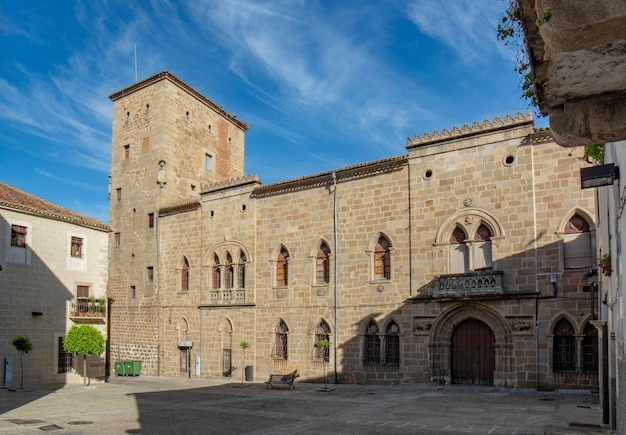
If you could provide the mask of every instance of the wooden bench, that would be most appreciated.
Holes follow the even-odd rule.
[[[288,374],[271,374],[269,380],[265,382],[266,384],[266,389],[273,386],[277,384],[280,385],[288,385],[288,390],[292,388],[295,389],[294,383],[295,379],[298,376],[296,372]]]

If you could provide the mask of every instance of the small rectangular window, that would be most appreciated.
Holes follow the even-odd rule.
[[[83,239],[79,237],[71,237],[71,256],[74,257],[82,258],[82,253]]]
[[[129,144],[125,144],[123,148],[123,155],[125,160],[129,158],[130,150],[130,146]]]
[[[155,222],[155,218],[154,213],[149,213],[148,216],[148,227],[150,228],[154,228]]]
[[[27,227],[22,226],[18,225],[11,225],[11,246],[22,247],[26,247],[26,243]]]
[[[78,285],[77,288],[77,297],[80,298],[88,298],[89,296],[89,291],[90,287],[85,285]]]
[[[147,267],[147,280],[149,283],[153,283],[154,279],[154,269],[151,265],[150,267]]]
[[[212,171],[213,167],[213,158],[209,153],[205,154],[205,169],[209,171]]]
[[[122,190],[121,188],[117,188],[116,191],[116,199],[118,203],[121,202],[122,194]]]
[[[130,286],[130,298],[132,299],[136,299],[137,296],[136,291],[136,287],[134,286]]]
[[[115,246],[120,246],[120,243],[121,237],[119,232],[118,232],[114,234],[114,242]]]

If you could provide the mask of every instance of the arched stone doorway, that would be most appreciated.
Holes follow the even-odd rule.
[[[495,365],[495,337],[489,326],[477,319],[467,319],[460,323],[455,329],[452,335],[451,342],[451,380],[453,384],[493,385]]]
[[[485,341],[493,343],[493,369],[487,366],[482,370],[494,373],[490,383],[495,386],[514,387],[514,377],[512,373],[512,344],[510,327],[503,316],[497,311],[484,304],[472,302],[460,302],[452,305],[437,318],[431,330],[429,348],[430,352],[431,372],[430,378],[432,383],[443,384],[453,384],[453,335],[459,334],[457,339],[461,339],[464,328],[482,328],[486,336]],[[461,325],[466,321],[471,321],[479,323],[469,323],[465,326]],[[481,323],[485,326],[476,326]],[[487,356],[483,355],[483,359]]]

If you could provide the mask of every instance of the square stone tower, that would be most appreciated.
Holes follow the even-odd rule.
[[[198,203],[202,186],[241,177],[244,173],[244,138],[247,125],[165,70],[109,96],[113,103],[111,169],[109,183],[110,217],[111,228],[108,295],[114,300],[111,307],[110,358],[114,360],[140,356],[148,372],[157,369],[156,364],[159,310],[158,291],[159,271],[157,245],[158,209],[163,205]]]

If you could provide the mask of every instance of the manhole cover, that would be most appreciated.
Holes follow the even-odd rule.
[[[39,427],[40,430],[45,431],[50,431],[59,430],[63,428],[55,424],[52,424],[50,425]]]
[[[5,421],[8,421],[19,425],[32,424],[43,423],[45,422],[40,420],[34,419],[9,419]]]
[[[89,425],[94,423],[90,421],[71,421],[73,422],[68,422],[68,425]]]

